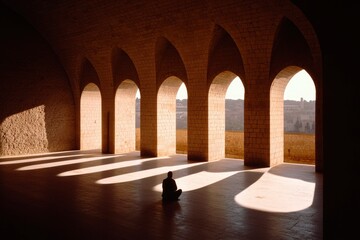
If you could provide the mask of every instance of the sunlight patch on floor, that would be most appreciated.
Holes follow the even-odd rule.
[[[178,178],[174,178],[177,184],[178,188],[182,189],[183,192],[190,191],[202,188],[220,181],[225,179],[229,177],[242,171],[219,172],[214,172],[202,171],[197,173],[196,173],[186,176]],[[155,186],[154,185],[153,190],[158,192],[162,192],[162,184],[159,184]]]
[[[25,163],[36,162],[49,160],[58,159],[73,157],[76,157],[88,155],[89,154],[77,154],[75,155],[54,156],[42,157],[37,157],[26,159],[13,160],[9,161],[0,162],[0,165],[4,165],[17,164]]]
[[[281,213],[299,211],[307,208],[311,206],[313,202],[315,189],[315,183],[276,175],[266,172],[260,179],[246,189],[235,196],[235,201],[241,206],[252,209],[268,212],[283,212]]]
[[[96,182],[96,183],[101,184],[111,184],[127,182],[138,180],[162,174],[167,174],[168,171],[174,171],[187,168],[204,164],[207,164],[207,162],[202,162],[198,163],[186,164],[181,165],[171,166],[158,167],[156,168],[139,171],[119,175],[101,179],[97,181]]]
[[[20,171],[27,170],[32,170],[48,168],[61,166],[73,164],[82,163],[92,161],[100,160],[117,157],[120,155],[115,156],[113,155],[111,156],[101,156],[85,158],[75,159],[63,161],[54,162],[50,163],[39,164],[27,166],[16,169],[16,170]]]
[[[77,169],[65,172],[59,174],[57,175],[63,177],[66,176],[71,176],[87,174],[111,170],[133,166],[139,165],[145,162],[161,159],[167,159],[170,157],[157,157],[155,158],[135,159],[114,163],[106,164],[98,166],[95,166]]]

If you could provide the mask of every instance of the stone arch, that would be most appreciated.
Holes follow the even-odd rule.
[[[156,62],[155,60],[156,66],[156,73],[157,87],[159,88],[163,81],[169,77],[174,76],[180,79],[187,85],[188,79],[185,66],[181,57],[179,53],[175,47],[164,37],[161,37],[157,40],[155,52]]]
[[[225,98],[226,92],[230,84],[234,79],[235,77],[239,76],[242,81],[245,77],[243,62],[240,52],[236,44],[228,32],[218,25],[215,25],[212,38],[210,42],[209,49],[208,65],[207,76],[209,88],[208,97],[208,158],[210,161],[220,159],[225,157]]]
[[[97,73],[91,62],[86,58],[85,57],[82,61],[81,67],[80,80],[80,89],[82,93],[84,89],[89,83],[93,83],[98,87],[100,87],[100,81]]]
[[[139,88],[139,80],[137,71],[133,62],[126,52],[118,48],[114,48],[112,55],[112,66],[114,90],[115,91],[114,98],[114,109],[115,107],[114,116],[114,149],[115,153],[123,153],[137,150],[136,149],[136,127],[135,123],[136,119],[136,94]]]
[[[215,26],[209,48],[209,54],[207,76],[210,85],[211,82],[216,76],[224,71],[230,71],[238,75],[241,79],[245,79],[245,73],[244,69],[243,62],[240,52],[236,44],[233,39],[228,32],[218,25]]]
[[[138,90],[138,87],[134,81],[128,79],[123,81],[117,88],[115,96],[115,153],[122,153],[134,151],[136,150],[136,123],[135,125],[136,117],[136,94]]]
[[[96,84],[92,83],[88,83],[83,89],[81,94],[80,101],[80,150],[102,150],[102,107],[101,94],[99,88]]]
[[[299,30],[289,19],[284,17],[280,22],[276,31],[272,49],[271,61],[270,70],[270,79],[273,79],[280,71],[288,66],[298,66],[312,73],[314,68],[313,65],[314,65],[310,47],[302,33]]]
[[[178,91],[180,87],[183,82],[177,77],[171,76],[166,79],[161,85],[158,91],[157,100],[157,145],[158,156],[171,155],[176,153],[176,96]]]
[[[284,69],[277,75],[272,83],[270,90],[270,161],[271,165],[283,163],[284,157],[284,96],[284,92],[287,85],[290,80],[295,74],[302,69],[299,67],[293,66]]]
[[[270,166],[283,161],[283,151],[275,146],[282,146],[283,133],[276,131],[282,123],[274,119],[281,118],[283,115],[282,104],[283,106],[283,93],[288,82],[297,72],[303,69],[307,71],[312,78],[316,89],[316,99],[315,146],[316,151],[315,155],[316,169],[321,171],[323,165],[322,152],[322,115],[321,117],[322,107],[321,74],[317,73],[317,56],[313,55],[314,51],[319,53],[321,49],[313,49],[309,46],[318,46],[315,42],[309,43],[307,39],[317,40],[316,36],[306,38],[294,23],[284,16],[281,20],[276,31],[272,49],[269,78],[270,90],[270,120]],[[282,94],[282,97],[275,97],[279,94]],[[286,79],[281,81],[278,79]],[[280,112],[274,109],[279,109]]]
[[[208,100],[208,148],[209,160],[217,160],[225,157],[225,98],[226,92],[230,84],[237,76],[235,73],[228,71],[224,71],[216,76],[213,80],[211,84],[209,89]]]
[[[284,94],[286,87],[288,83],[294,75],[303,69],[297,66],[289,66],[278,73],[272,83],[270,90],[270,162],[274,165],[284,162]]]
[[[176,95],[182,83],[187,84],[187,75],[185,66],[177,49],[164,37],[160,37],[157,42],[155,52],[156,62],[156,78],[158,91],[157,95],[157,156],[176,154]]]
[[[112,64],[113,80],[115,88],[114,87],[115,92],[117,88],[121,83],[121,82],[127,79],[131,79],[138,87],[140,85],[139,80],[138,73],[134,64],[132,60],[126,52],[118,48],[114,48],[112,54]]]

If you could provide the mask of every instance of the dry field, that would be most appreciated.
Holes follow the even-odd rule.
[[[286,133],[284,141],[284,161],[294,163],[315,164],[315,134],[290,134]],[[226,139],[225,149],[226,157],[231,158],[235,158],[244,159],[244,148],[243,144],[244,140],[244,136],[243,132],[231,131],[227,131],[225,135]],[[185,129],[183,130],[177,130],[177,153],[187,153],[187,130]],[[140,131],[141,130],[137,129],[137,141],[136,146],[138,151],[140,148]]]

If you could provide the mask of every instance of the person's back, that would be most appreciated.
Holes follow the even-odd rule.
[[[181,195],[182,191],[181,189],[177,189],[177,186],[175,181],[172,177],[172,173],[170,170],[168,173],[168,177],[163,180],[162,184],[163,192],[162,194],[163,200],[178,200],[179,196]]]

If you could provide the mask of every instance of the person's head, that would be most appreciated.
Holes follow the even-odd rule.
[[[170,177],[171,179],[173,174],[172,171],[169,171],[167,175],[168,175],[169,179]]]

